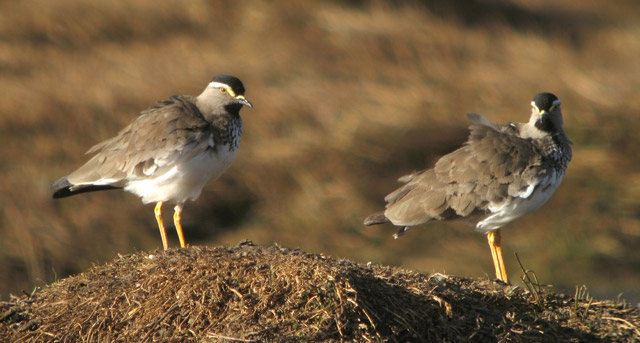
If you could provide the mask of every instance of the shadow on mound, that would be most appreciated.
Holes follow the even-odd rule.
[[[365,265],[273,246],[265,248],[244,242],[235,247],[194,247],[123,256],[103,266],[96,266],[84,273],[64,280],[40,290],[30,297],[15,298],[1,304],[0,336],[21,342],[71,342],[75,341],[110,342],[365,342],[456,342],[461,341],[498,342],[542,340],[600,342],[607,338],[630,342],[635,338],[633,328],[621,326],[619,321],[604,320],[605,315],[637,326],[640,321],[638,308],[629,308],[624,303],[575,301],[565,296],[548,294],[543,305],[530,300],[530,295],[521,288],[485,280],[475,280],[436,274],[431,276],[379,265]]]

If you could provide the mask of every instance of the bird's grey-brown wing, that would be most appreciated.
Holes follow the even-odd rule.
[[[149,176],[178,159],[181,154],[193,154],[196,149],[205,149],[208,145],[213,147],[210,125],[202,116],[195,103],[195,98],[188,96],[173,96],[142,112],[141,116],[135,119],[115,137],[98,144],[91,148],[87,153],[95,155],[86,163],[67,177],[69,183],[73,185],[107,185],[122,186],[127,180]]]
[[[545,172],[545,168],[542,164],[539,152],[531,140],[518,137],[516,126],[493,124],[478,114],[472,114],[468,117],[472,122],[469,139],[461,148],[441,158],[436,164],[435,168],[404,176],[400,180],[404,185],[386,197],[387,207],[384,214],[394,225],[412,226],[421,224],[433,219],[440,220],[467,216],[477,210],[487,210],[490,203],[500,203],[510,196],[524,196],[530,186],[536,184],[538,175]]]

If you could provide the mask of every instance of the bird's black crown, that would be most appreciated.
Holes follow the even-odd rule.
[[[541,111],[548,111],[552,108],[553,103],[559,100],[557,96],[551,93],[547,92],[543,92],[536,95],[533,99],[533,101],[538,109]]]
[[[219,74],[212,79],[212,82],[217,82],[225,84],[231,87],[231,88],[236,95],[244,95],[245,91],[245,89],[242,82],[237,78],[233,76],[226,74]]]

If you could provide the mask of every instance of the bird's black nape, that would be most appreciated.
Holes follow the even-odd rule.
[[[242,82],[237,78],[233,76],[226,74],[219,74],[212,79],[212,82],[217,82],[225,84],[229,86],[233,91],[236,95],[244,95],[245,91],[245,89]]]
[[[557,96],[551,93],[547,92],[543,92],[538,94],[533,98],[533,101],[538,109],[541,111],[548,111],[552,108],[551,107],[555,101],[559,100]]]

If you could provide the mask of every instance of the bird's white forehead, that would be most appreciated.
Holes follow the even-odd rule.
[[[215,88],[224,88],[228,91],[231,96],[235,97],[236,95],[229,85],[222,83],[213,81],[208,84],[208,87]]]
[[[551,106],[552,108],[557,106],[561,104],[561,100],[557,99],[552,102],[552,106]],[[531,101],[531,106],[536,108],[537,109],[538,109],[535,103],[535,101]]]

